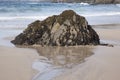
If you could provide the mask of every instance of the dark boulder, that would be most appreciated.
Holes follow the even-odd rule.
[[[88,25],[88,23],[85,18],[85,17],[79,15],[74,12],[75,11],[69,10],[65,10],[67,11],[63,11],[60,15],[56,15],[49,17],[46,19],[42,21],[40,21],[38,20],[28,25],[28,28],[23,31],[24,32],[20,34],[12,41],[11,42],[16,45],[32,45],[36,44],[40,45],[55,46],[66,46],[83,45],[97,45],[101,42],[99,42],[99,38],[98,34],[94,31],[90,25]]]

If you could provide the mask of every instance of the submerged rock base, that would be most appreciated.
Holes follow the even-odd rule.
[[[75,11],[69,10],[65,10],[67,11],[63,11],[60,15],[56,15],[49,17],[46,19],[42,21],[40,21],[38,20],[28,25],[28,28],[23,31],[24,32],[20,34],[12,41],[11,42],[16,45],[32,45],[36,44],[39,45],[56,46],[67,46],[84,45],[96,45],[100,44],[99,38],[98,34],[94,31],[90,25],[88,25],[88,23],[85,18],[85,17],[79,15],[74,12]]]

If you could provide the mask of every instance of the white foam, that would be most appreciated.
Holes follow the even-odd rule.
[[[23,19],[31,19],[42,20],[48,17],[49,16],[16,16],[10,17],[12,16],[6,17],[4,17],[0,16],[0,20],[10,20]]]
[[[90,4],[82,2],[79,4],[84,5],[90,5]]]
[[[119,7],[120,7],[120,4],[115,4]]]
[[[87,14],[81,14],[86,17],[87,17],[100,16],[111,16],[116,15],[120,15],[120,12],[110,12],[106,13],[104,12],[102,13],[95,13],[89,14],[91,13]]]
[[[0,20],[11,20],[24,19],[28,19],[39,20],[43,20],[49,16],[12,16],[4,17],[0,16]],[[99,16],[107,16],[120,15],[120,12],[111,12],[105,13],[107,12],[103,12],[99,13],[94,13],[90,14],[92,13],[86,14],[79,14],[85,16],[86,17]]]

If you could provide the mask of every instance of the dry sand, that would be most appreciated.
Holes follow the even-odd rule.
[[[32,80],[32,78],[35,74],[35,72],[32,68],[32,64],[34,60],[38,58],[38,55],[36,51],[35,50],[25,49],[21,48],[21,49],[13,47],[12,48],[10,47],[6,47],[0,46],[0,80]]]
[[[120,80],[120,47],[119,45],[115,45],[114,47],[97,46],[93,51],[95,54],[85,60],[87,61],[85,62],[81,64],[80,64],[72,69],[54,78],[54,80]],[[100,35],[100,39],[107,40],[111,40],[120,42],[120,36],[119,38],[120,30],[120,29],[101,29],[97,28],[96,30],[99,35]],[[118,44],[120,44],[119,42]],[[119,26],[120,28],[120,25]]]
[[[120,35],[119,37],[120,33],[120,29],[96,29],[97,33],[100,35],[100,39],[109,40],[120,41]]]

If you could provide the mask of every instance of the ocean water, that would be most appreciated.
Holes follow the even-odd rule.
[[[70,10],[70,9],[75,11],[77,13],[81,15],[86,17],[86,20],[87,18],[89,22],[90,20],[90,24],[94,24],[94,22],[91,22],[91,19],[94,18],[96,19],[96,17],[100,17],[101,19],[101,16],[105,16],[107,18],[112,17],[112,19],[115,17],[115,19],[118,18],[119,20],[118,16],[120,16],[120,8],[120,4],[109,4],[105,5],[107,4],[97,5],[92,5],[85,3],[48,3],[32,2],[0,2],[0,24],[4,24],[4,20],[5,21],[9,21],[12,20],[13,22],[11,23],[16,24],[16,22],[19,22],[23,21],[22,24],[24,27],[23,23],[24,24],[28,24],[28,23],[33,21],[36,20],[42,20],[49,16],[61,14],[60,13],[65,10]],[[18,24],[22,25],[20,23],[17,24],[20,25]],[[100,22],[102,21],[97,20]],[[6,25],[2,26],[4,27]],[[114,16],[117,16],[118,17],[116,17]],[[113,21],[116,22],[118,21]]]
[[[32,19],[30,18],[35,19],[35,18],[37,19],[41,19],[46,17],[52,15],[58,14],[65,10],[71,9],[75,11],[79,14],[86,16],[96,16],[111,15],[120,15],[120,6],[119,4],[115,4],[114,6],[114,4],[102,5],[92,5],[80,3],[48,3],[32,2],[0,2],[0,19],[14,19],[16,18],[25,19],[23,18],[28,19]]]

